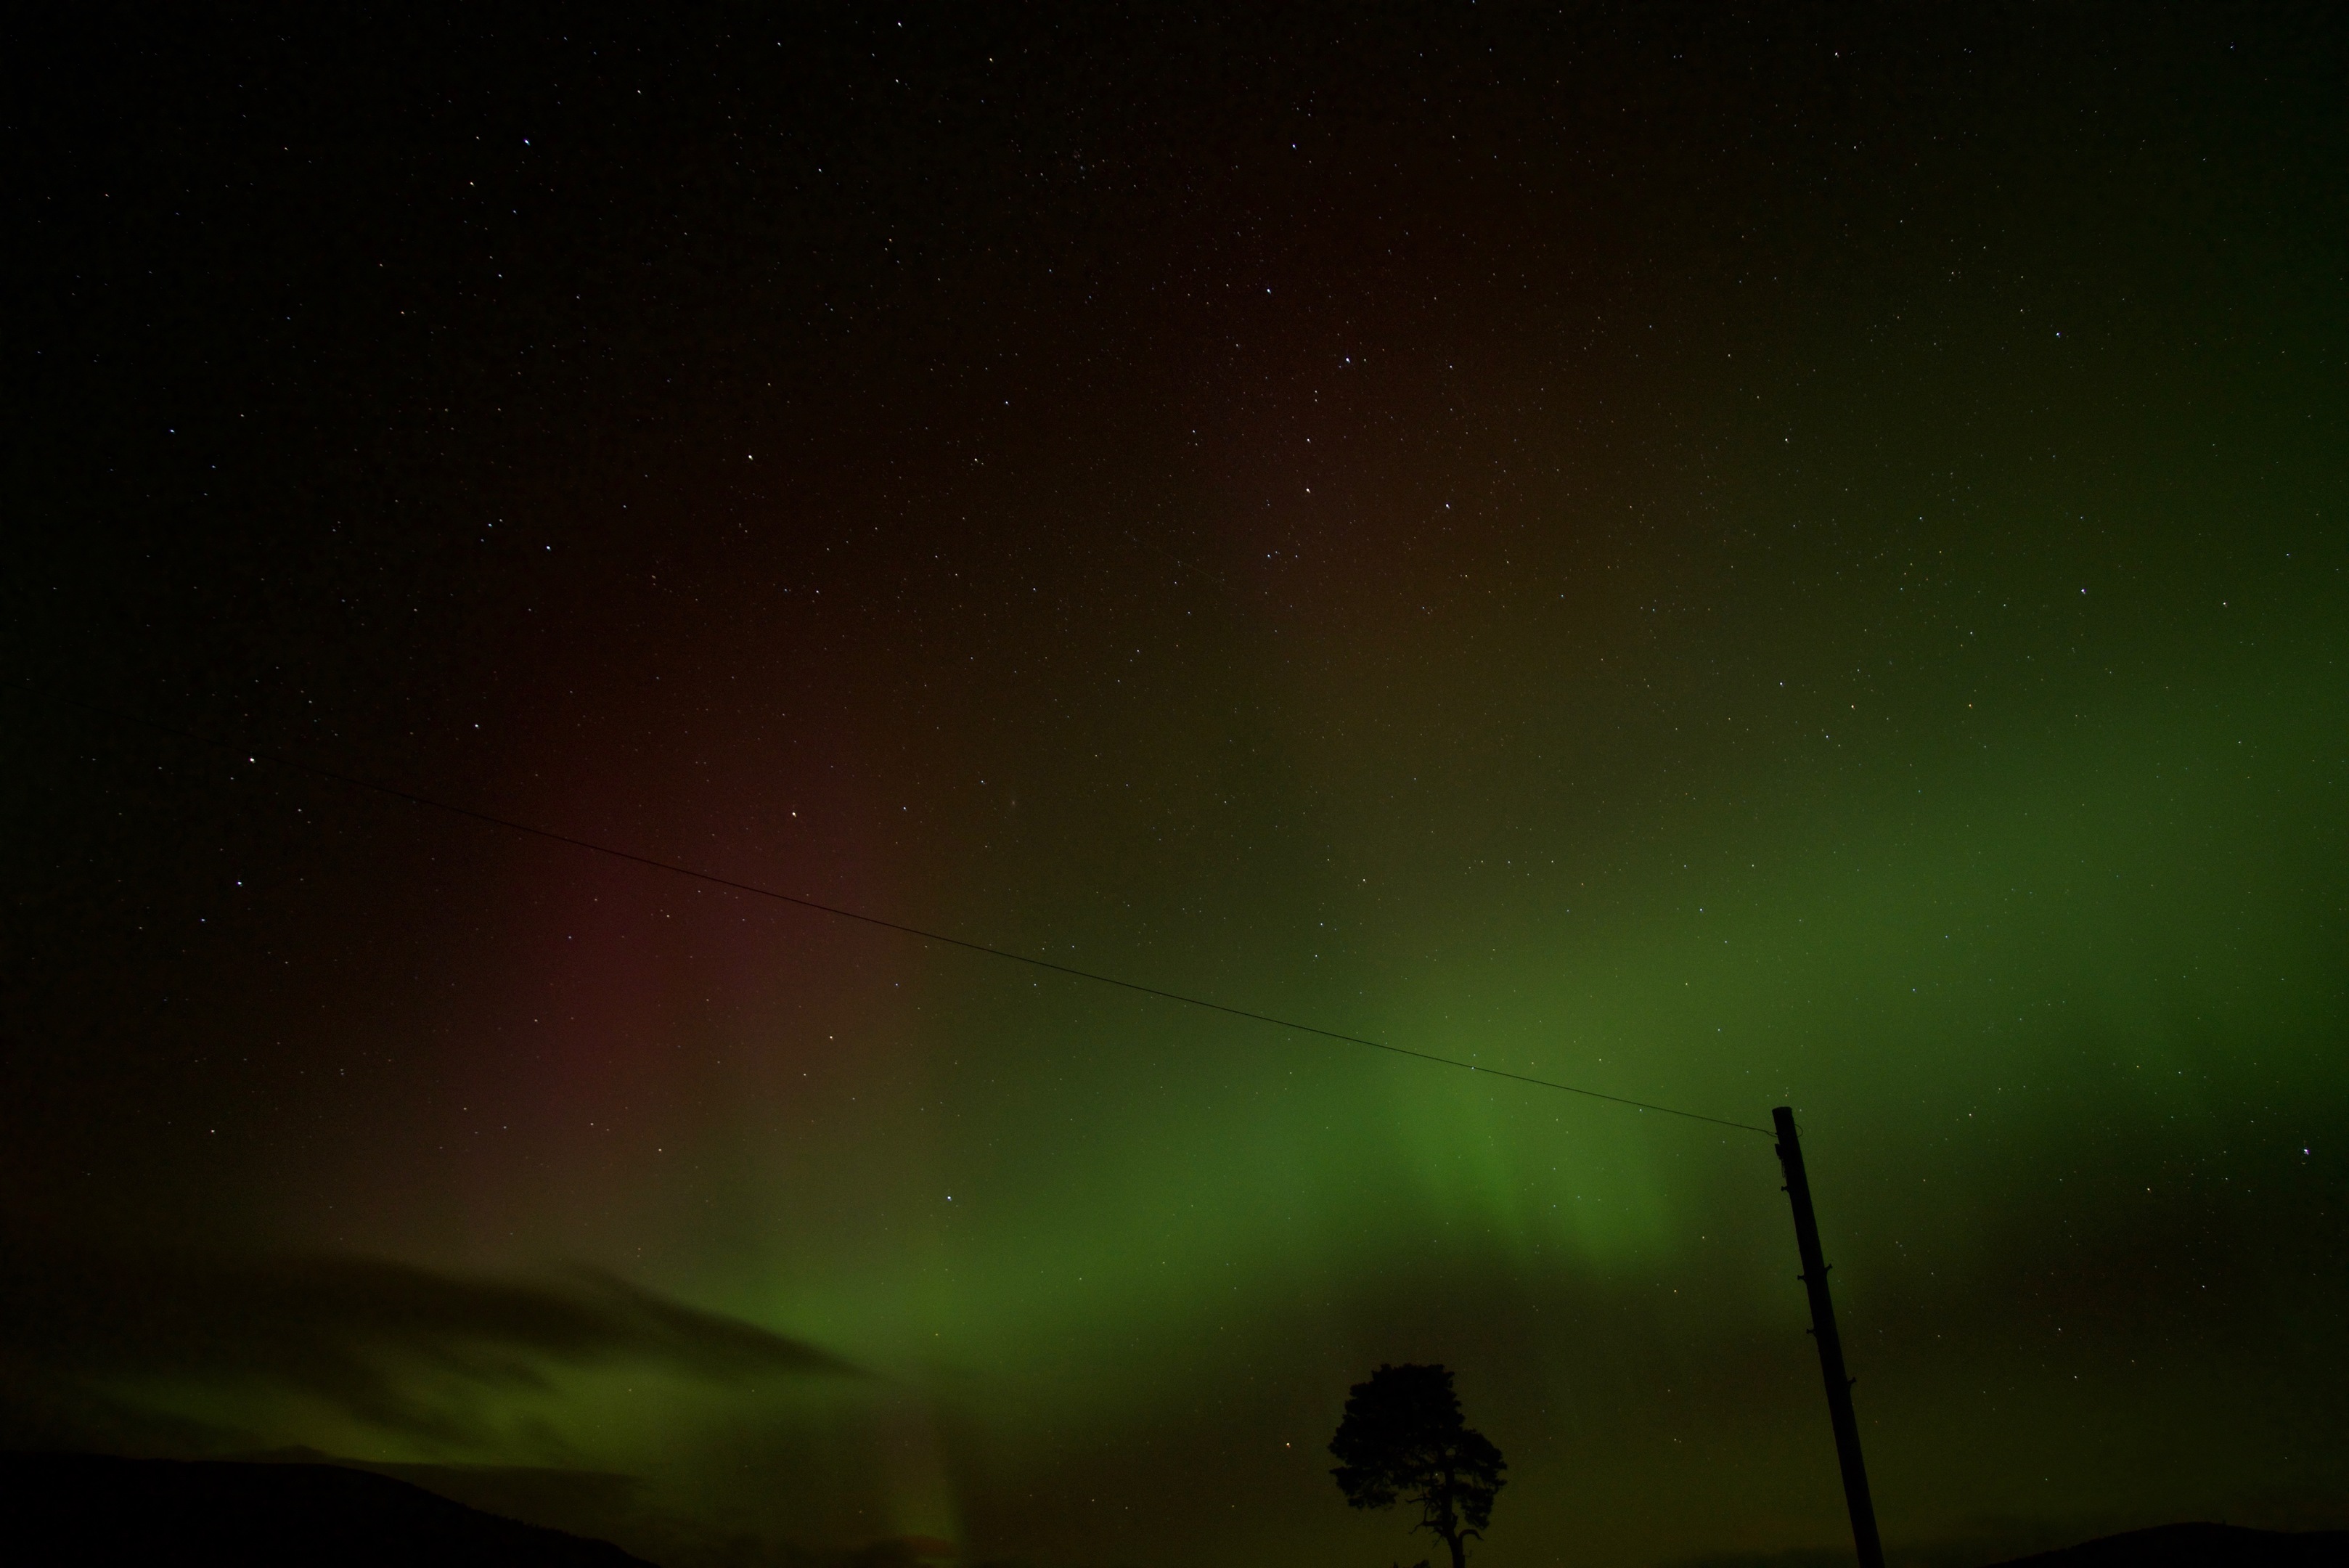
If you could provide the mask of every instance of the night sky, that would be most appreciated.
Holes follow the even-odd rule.
[[[813,1561],[881,1540],[1057,1568],[1411,1563],[1435,1543],[1342,1503],[1325,1449],[1351,1385],[1381,1362],[1442,1362],[1511,1470],[1477,1560],[1493,1567],[1848,1562],[1850,1544],[1785,1197],[1766,1137],[1384,1054],[842,920],[301,772],[274,756],[971,941],[1432,1054],[1754,1125],[1797,1107],[1889,1550],[1947,1568],[2172,1519],[2349,1526],[2349,21],[2328,6],[1717,6],[1234,9],[734,7],[590,26],[299,7],[205,21],[69,7],[6,24],[5,929],[0,961],[0,1444],[189,1457],[305,1449],[367,1461],[672,1564]]]

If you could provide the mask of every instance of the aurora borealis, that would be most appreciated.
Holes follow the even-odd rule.
[[[216,26],[12,21],[6,1023],[0,1091],[0,1443],[184,1457],[305,1448],[371,1462],[671,1564],[802,1561],[896,1538],[978,1564],[1411,1563],[1432,1543],[1342,1505],[1324,1451],[1349,1388],[1381,1362],[1442,1362],[1510,1469],[1479,1563],[1634,1565],[1850,1560],[1785,1204],[1767,1139],[1310,1038],[827,918],[273,765],[274,753],[613,847],[1171,992],[1737,1122],[1798,1108],[1889,1556],[1945,1568],[2170,1519],[2349,1526],[2349,967],[2344,967],[2349,624],[2342,20],[2317,7],[1824,9],[1302,10],[1281,17],[733,10],[617,29],[303,15]]]

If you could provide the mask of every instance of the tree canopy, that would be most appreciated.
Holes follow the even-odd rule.
[[[1368,1381],[1353,1386],[1330,1450],[1341,1463],[1331,1472],[1350,1507],[1384,1510],[1399,1501],[1417,1504],[1423,1512],[1416,1528],[1428,1529],[1446,1543],[1454,1568],[1465,1568],[1467,1539],[1481,1539],[1507,1466],[1496,1446],[1465,1424],[1453,1384],[1454,1373],[1440,1365],[1381,1366]]]

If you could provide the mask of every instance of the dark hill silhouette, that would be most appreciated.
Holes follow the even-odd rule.
[[[1997,1568],[2349,1568],[2349,1532],[2281,1532],[2206,1522],[2173,1524],[2132,1532],[2013,1560]]]
[[[256,1568],[334,1563],[354,1568],[651,1568],[618,1547],[480,1511],[388,1477],[327,1465],[133,1459],[89,1455],[0,1455],[0,1560],[31,1568],[105,1568],[137,1563],[234,1563]]]

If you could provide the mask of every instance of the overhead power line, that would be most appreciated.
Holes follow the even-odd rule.
[[[1286,1030],[1617,1105],[1775,1137],[1770,1128],[1451,1058],[1153,986],[968,939],[953,936],[599,843],[351,774],[225,741],[165,722],[19,687],[24,694],[212,748],[533,837],[854,922],[1190,1007],[1209,1011]]]

